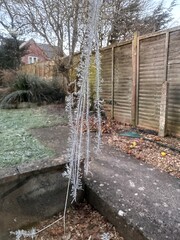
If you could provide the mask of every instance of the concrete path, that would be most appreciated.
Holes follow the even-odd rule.
[[[144,239],[157,240],[180,240],[180,181],[173,177],[133,158],[128,155],[113,150],[107,146],[103,146],[102,153],[92,159],[90,167],[91,174],[85,178],[86,188],[86,196],[88,201],[111,222],[112,222],[121,233],[125,240],[140,240]]]

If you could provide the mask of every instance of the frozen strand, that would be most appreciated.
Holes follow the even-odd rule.
[[[87,83],[89,75],[90,58],[91,56],[93,41],[95,37],[96,28],[93,27],[96,26],[96,22],[98,18],[99,9],[96,9],[101,6],[96,4],[100,1],[90,0],[89,13],[89,17],[86,34],[86,38],[84,44],[81,57],[81,61],[79,69],[79,84],[80,90],[78,96],[78,104],[76,112],[75,110],[76,127],[74,132],[71,132],[75,135],[71,138],[74,143],[72,150],[70,162],[72,169],[72,174],[71,178],[72,186],[72,194],[73,200],[76,200],[77,192],[78,189],[82,187],[79,179],[80,177],[80,164],[82,144],[82,126],[85,112],[84,104],[81,102],[86,102],[86,124],[88,128],[87,118],[89,115],[87,108],[89,108],[89,89]],[[86,149],[86,162],[88,162],[89,154],[89,149]],[[87,138],[89,138],[89,129],[87,129]],[[87,144],[87,148],[89,148],[89,144],[88,139]],[[88,164],[85,165],[88,166]]]
[[[110,234],[108,233],[103,233],[101,236],[101,240],[110,240]]]
[[[78,188],[78,181],[76,181],[76,177],[79,170],[79,168],[76,162],[75,163],[75,159],[77,159],[78,152],[77,147],[78,149],[79,139],[79,123],[81,118],[82,106],[82,99],[81,96],[78,100],[78,106],[76,112],[77,115],[75,121],[75,127],[73,132],[73,138],[70,138],[73,140],[73,144],[71,153],[70,162],[70,168],[72,168],[72,171],[73,173],[71,177],[72,186],[72,191],[71,195],[73,196],[73,200],[75,200],[76,196],[76,193],[74,196],[74,194],[76,191],[75,189]],[[75,190],[75,192],[73,191]]]
[[[101,141],[101,110],[100,93],[100,86],[101,72],[100,55],[99,49],[98,34],[98,21],[96,22],[95,39],[95,56],[96,74],[96,102],[97,118],[97,125],[98,129],[97,138],[97,151],[101,150],[100,149]]]
[[[71,101],[70,101],[66,104],[71,104],[67,107],[68,111],[69,119],[70,133],[71,133],[69,138],[68,141],[68,146],[70,146],[69,150],[68,148],[68,158],[71,160],[73,158],[72,153],[70,150],[70,148],[72,149],[74,149],[75,148],[74,143],[76,141],[73,141],[72,136],[74,136],[75,130],[73,119],[72,106],[73,102],[72,98],[73,99],[72,95],[69,97]],[[69,167],[67,164],[66,171],[64,174],[65,176],[68,175],[69,173],[69,178],[71,178],[71,176],[72,172],[71,172],[73,161],[71,161],[70,162]],[[66,173],[67,171],[67,174]]]
[[[77,172],[75,160],[76,156],[77,148],[78,136],[78,132],[79,120],[80,114],[78,114],[82,111],[80,110],[81,106],[81,99],[82,98],[78,99],[78,106],[76,112],[77,110],[77,115],[75,120],[75,124],[74,122],[72,127],[73,129],[73,131],[71,131],[71,135],[73,135],[69,138],[72,140],[72,145],[70,157],[70,168],[72,169],[72,173],[71,177],[72,185],[75,185],[75,182],[72,181],[75,180],[76,172]]]
[[[88,168],[89,154],[90,142],[89,125],[89,95],[90,97],[89,88],[89,80],[88,82],[89,76],[89,68],[85,69],[84,73],[83,71],[84,78],[87,81],[84,81],[84,99],[84,105],[86,102],[86,108],[83,109],[83,121],[84,119],[84,114],[85,116],[86,130],[86,148],[85,165],[85,172],[87,175]],[[88,55],[86,58],[86,66],[88,66],[90,65],[90,61],[91,53],[90,51]],[[82,128],[81,132],[83,130]]]
[[[72,192],[71,195],[73,195],[74,188],[76,188],[73,186],[76,186],[76,177],[78,169],[77,163],[76,161],[78,153],[78,149],[77,151],[79,140],[79,122],[81,117],[79,113],[79,112],[83,111],[81,110],[82,104],[81,98],[80,98],[78,103],[78,107],[76,121],[75,125],[74,142],[74,148],[72,152],[72,158],[71,160],[73,164],[72,167],[72,171],[73,173],[71,177],[72,188]],[[73,199],[74,201],[74,196]]]
[[[96,1],[98,0],[89,0],[89,14],[86,32],[85,36],[85,40],[83,44],[82,53],[78,73],[79,80],[78,85],[80,89],[77,95],[77,107],[76,107],[73,115],[73,119],[71,120],[70,143],[71,150],[69,156],[69,166],[71,170],[71,185],[72,183],[71,196],[73,197],[73,201],[75,201],[77,196],[77,190],[82,188],[81,177],[81,169],[80,162],[82,155],[82,149],[83,127],[84,121],[85,119],[87,129],[86,138],[86,145],[85,170],[86,174],[88,171],[88,166],[90,147],[90,141],[89,118],[89,95],[90,97],[89,88],[89,72],[90,62],[94,40],[98,41],[96,38],[97,24],[100,5],[101,7],[102,0]]]
[[[96,57],[95,55],[96,69],[97,69],[96,72],[96,102],[97,118],[97,124],[98,128],[97,139],[97,151],[101,150],[100,149],[101,141],[101,130],[102,132],[101,125],[101,110],[100,93],[100,60],[99,47],[96,42]]]
[[[11,230],[10,235],[14,235],[16,236],[16,240],[20,240],[22,236],[24,238],[30,237],[32,239],[36,238],[34,237],[36,236],[47,229],[63,219],[64,217],[64,216],[59,218],[58,219],[45,227],[38,231],[37,232],[35,228],[31,228],[33,229],[28,231],[24,230],[18,230],[14,232],[12,231]]]
[[[74,149],[74,142],[72,136],[74,136],[75,131],[75,127],[74,120],[73,122],[74,116],[72,107],[74,104],[73,98],[72,94],[67,97],[66,106],[66,111],[68,112],[68,116],[70,131],[70,135],[68,139],[68,146],[71,146],[68,149],[67,153],[68,155],[68,159],[72,160],[72,149]],[[72,161],[69,162],[72,163]]]
[[[89,81],[87,81],[86,84],[87,84],[86,89],[87,90],[86,97],[86,130],[87,128],[86,137],[86,151],[85,166],[85,172],[86,176],[88,174],[89,166],[89,161],[90,145],[90,132],[89,117],[89,108],[90,102],[89,100],[90,96]]]
[[[70,183],[72,180],[72,170],[74,170],[75,171],[74,174],[76,177],[76,166],[74,165],[74,161],[71,161],[72,165],[71,167],[67,166],[67,173],[66,175],[66,171],[64,175],[67,176],[68,176],[69,180],[68,181],[68,185],[66,195],[64,211],[64,222],[63,220],[64,228],[64,234],[66,230],[66,214],[67,208],[68,198],[70,187]],[[77,116],[76,120],[76,124],[73,124],[72,111],[72,107],[73,103],[72,99],[74,98],[71,98],[71,106],[69,106],[70,116],[69,121],[70,119],[71,128],[74,130],[71,132],[76,133],[72,135],[74,136],[76,140],[77,138],[76,130],[77,131],[78,131],[78,127],[77,129],[74,128],[78,126],[78,123],[79,119]],[[79,101],[78,106],[78,107],[77,111],[80,112],[81,101]],[[74,158],[73,154],[71,156],[72,160]],[[75,145],[72,145],[72,146],[74,150]],[[77,185],[75,184],[77,183],[73,182],[74,185]],[[74,144],[77,141],[73,141]],[[70,140],[71,141],[72,141],[71,137]],[[72,154],[73,152],[74,152],[73,150]]]
[[[81,115],[79,123],[80,127],[78,126],[79,137],[78,142],[76,154],[77,156],[76,155],[77,162],[76,166],[77,170],[76,168],[75,184],[75,188],[73,188],[73,193],[72,191],[73,199],[74,200],[75,200],[77,196],[77,190],[81,189],[80,172],[80,164],[81,156],[82,142],[83,126],[83,115]],[[85,104],[84,100],[83,102],[82,100],[82,113],[84,112]],[[83,101],[83,98],[82,99]]]
[[[66,194],[65,203],[63,217],[63,221],[64,231],[64,235],[66,231],[66,216],[67,208],[68,198],[70,186],[71,178],[71,170],[70,168],[68,183]]]
[[[80,108],[79,108],[80,110],[77,124],[77,133],[78,141],[76,143],[76,150],[75,154],[76,166],[75,165],[76,169],[74,179],[72,179],[74,182],[73,190],[72,195],[74,199],[72,200],[75,200],[77,195],[77,190],[82,188],[80,186],[80,184],[81,186],[79,177],[80,173],[80,166],[81,152],[82,138],[83,122],[84,104],[84,99],[83,101],[84,96],[83,91],[83,86],[81,89],[81,93],[79,101]],[[84,84],[83,82],[82,87]]]

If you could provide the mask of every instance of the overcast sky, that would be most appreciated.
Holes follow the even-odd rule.
[[[174,9],[173,13],[176,19],[180,21],[180,0],[177,0],[177,5]]]
[[[172,26],[173,27],[179,25],[180,25],[180,0],[176,0],[176,2],[177,6],[174,7],[173,12],[174,19],[173,24],[172,22],[170,28]],[[165,0],[166,5],[168,8],[169,4],[170,6],[171,0]]]

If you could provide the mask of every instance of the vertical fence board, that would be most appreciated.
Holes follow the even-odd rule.
[[[167,79],[168,69],[168,64],[169,46],[169,32],[167,32],[166,35],[165,50],[164,67],[164,81],[162,85],[161,94],[160,110],[159,125],[159,136],[164,137],[166,135],[167,119],[167,109],[168,85]]]
[[[111,118],[114,119],[114,56],[115,58],[114,51],[115,53],[114,48],[113,46],[112,48],[112,53],[111,68],[111,97],[112,101],[111,112]]]
[[[112,63],[111,65],[112,57],[112,49],[110,48],[101,51],[101,60],[102,78],[103,81],[101,87],[102,89],[101,96],[104,101],[104,110],[105,110],[108,117],[111,117],[112,96],[111,87],[112,89],[112,78],[111,80],[112,74]]]
[[[122,46],[115,47],[115,55],[114,62],[115,60],[114,67],[115,68],[114,75],[114,117],[119,121],[125,123],[131,123],[131,109],[132,89],[132,44],[130,43],[131,44],[120,45]]]
[[[132,91],[131,108],[131,123],[134,127],[136,124],[136,95],[137,79],[137,62],[138,46],[138,34],[137,32],[134,34],[134,38],[132,42]]]
[[[172,32],[170,33],[169,46],[168,70],[168,74],[167,76],[169,84],[168,99],[167,121],[167,129],[168,133],[173,134],[180,136],[180,30],[178,31]]]
[[[161,97],[161,92],[162,84],[164,80],[164,69],[165,47],[165,34],[161,34],[156,36],[147,38],[140,40],[139,59],[139,92],[138,115],[138,125],[142,127],[150,128],[151,129],[158,130],[159,126],[160,101]]]

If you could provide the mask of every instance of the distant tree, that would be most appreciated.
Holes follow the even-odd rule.
[[[25,48],[21,49],[19,48],[21,43],[16,37],[7,37],[9,38],[0,37],[1,44],[0,45],[0,68],[3,69],[18,69],[21,63],[21,58],[25,53]]]
[[[139,31],[141,35],[144,34],[149,33],[160,30],[166,28],[173,18],[172,17],[172,10],[176,3],[175,0],[173,0],[168,8],[164,8],[164,2],[163,0],[157,3],[152,0],[104,0],[104,3],[102,15],[102,24],[103,22],[101,33],[105,34],[101,37],[108,42],[107,44],[127,39],[132,38],[132,36],[135,31]],[[107,31],[103,31],[104,28]]]
[[[85,26],[84,21],[85,23],[87,16],[86,12],[88,0],[42,0],[34,1],[36,0],[25,0],[21,1],[17,0],[13,0],[9,1],[5,0],[1,0],[2,4],[0,8],[0,24],[11,34],[11,29],[16,32],[26,34],[30,32],[32,33],[36,33],[36,36],[43,38],[46,42],[52,46],[56,46],[54,50],[57,56],[56,60],[58,68],[61,72],[63,71],[65,76],[68,78],[67,72],[71,66],[75,50],[80,49],[81,45],[81,40],[84,36],[85,30],[84,31]],[[62,60],[65,55],[69,55],[69,60],[65,62]]]
[[[164,5],[162,0],[151,13],[151,14],[148,15],[141,19],[140,19],[139,23],[137,27],[138,31],[142,34],[153,32],[161,30],[165,28],[167,28],[168,24],[173,20],[172,13],[172,11],[176,4],[176,0],[173,0],[168,8],[166,8],[165,10]]]
[[[26,49],[24,48],[19,48],[22,42],[22,41],[18,40],[23,33],[23,28],[24,24],[15,16],[12,10],[13,4],[7,4],[9,3],[5,0],[0,0],[0,26],[2,26],[6,32],[2,32],[0,35],[0,68],[7,69],[16,69],[20,66],[21,62],[21,58],[25,53]]]

